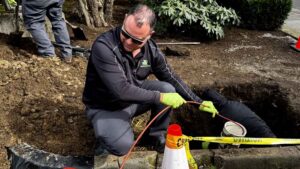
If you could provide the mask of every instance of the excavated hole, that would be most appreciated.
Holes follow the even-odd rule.
[[[292,111],[290,104],[287,98],[287,93],[276,84],[264,84],[259,82],[255,84],[242,84],[223,86],[218,86],[212,87],[225,96],[227,99],[232,100],[240,101],[246,105],[266,122],[270,127],[277,137],[284,138],[299,138],[300,134],[299,126],[297,123],[297,118],[296,113]],[[200,112],[193,108],[183,108],[184,110],[180,112],[175,113],[173,121],[181,124],[183,129],[183,133],[187,135],[194,136],[220,136],[221,131],[223,127],[225,121],[219,118],[213,119],[211,117],[208,113]],[[202,147],[201,146],[200,142],[191,142],[191,148],[193,149]],[[203,89],[196,88],[194,92],[198,93],[200,97]]]

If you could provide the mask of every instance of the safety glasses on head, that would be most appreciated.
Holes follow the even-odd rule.
[[[143,39],[140,39],[135,37],[131,35],[124,29],[124,24],[121,29],[121,32],[123,36],[127,39],[131,39],[133,43],[138,44],[136,45],[141,45],[146,39],[147,38]]]

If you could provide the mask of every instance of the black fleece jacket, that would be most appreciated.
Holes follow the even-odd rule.
[[[173,85],[178,93],[185,99],[201,102],[203,101],[192,92],[188,86],[176,75],[171,70],[169,66],[166,62],[165,57],[152,39],[148,40],[137,57],[133,58],[131,54],[125,51],[120,40],[120,32],[121,28],[118,27],[104,33],[97,38],[93,44],[91,54],[89,58],[87,69],[85,86],[83,94],[83,101],[85,105],[94,108],[98,108],[110,110],[116,110],[124,108],[132,104],[148,104],[159,103],[160,97],[160,93],[157,91],[153,91],[140,88],[140,86],[147,78],[150,74],[154,74],[157,78],[159,80],[167,82]]]

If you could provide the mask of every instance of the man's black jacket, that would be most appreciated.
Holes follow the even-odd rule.
[[[131,54],[124,51],[120,39],[120,32],[121,28],[118,27],[104,33],[97,38],[92,47],[91,55],[89,58],[87,69],[85,86],[83,94],[83,103],[91,108],[98,108],[110,110],[117,110],[126,107],[131,104],[146,104],[159,103],[160,97],[160,93],[157,91],[146,90],[139,87],[150,74],[154,74],[159,80],[167,82],[173,85],[178,93],[185,99],[201,102],[202,100],[192,92],[189,88],[178,76],[173,73],[167,64],[164,56],[153,40],[148,40],[137,57],[133,58]]]

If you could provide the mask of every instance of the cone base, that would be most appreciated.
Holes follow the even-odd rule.
[[[163,160],[161,169],[189,169],[186,153],[185,148],[183,147],[179,149],[171,149],[166,146],[165,148]]]
[[[293,44],[289,46],[291,47],[291,48],[298,52],[300,52],[300,48],[296,48],[296,46],[297,45]]]

